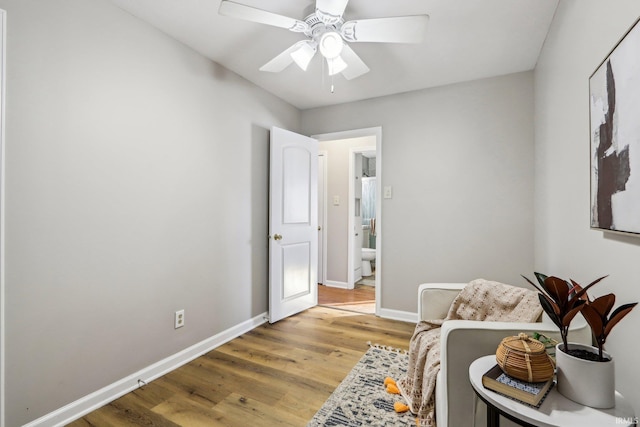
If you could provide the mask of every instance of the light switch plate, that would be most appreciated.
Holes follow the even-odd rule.
[[[336,196],[333,196],[333,204],[334,206],[338,206],[340,203],[340,197],[338,195],[334,195]]]
[[[392,197],[392,187],[390,186],[385,186],[383,190],[383,198],[386,199],[391,199]]]

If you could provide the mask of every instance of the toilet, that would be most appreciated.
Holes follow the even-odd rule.
[[[371,276],[372,274],[371,261],[375,261],[376,252],[376,248],[362,248],[362,276],[364,277]]]

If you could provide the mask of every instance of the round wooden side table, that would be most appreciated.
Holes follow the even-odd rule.
[[[484,387],[482,383],[482,376],[496,364],[495,354],[476,359],[469,367],[469,379],[476,394],[487,406],[487,427],[499,427],[500,417],[501,415],[524,427],[572,427],[637,426],[639,421],[630,404],[620,393],[616,392],[616,404],[614,408],[608,409],[598,409],[585,406],[572,401],[563,396],[553,387],[539,408],[535,408],[506,397]]]

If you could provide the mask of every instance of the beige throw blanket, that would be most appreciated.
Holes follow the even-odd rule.
[[[538,299],[537,292],[496,282],[478,279],[469,283],[455,298],[445,319],[418,322],[410,343],[408,374],[397,382],[402,395],[407,401],[411,411],[418,416],[419,427],[436,427],[434,410],[435,406],[434,395],[436,376],[440,368],[440,327],[443,321],[456,319],[464,320],[527,322],[535,322],[543,312]]]

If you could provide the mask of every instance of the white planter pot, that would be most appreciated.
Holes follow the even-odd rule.
[[[615,378],[614,361],[608,353],[603,353],[611,360],[606,362],[589,361],[569,355],[563,351],[564,343],[560,343],[556,347],[557,388],[559,393],[571,400],[586,406],[597,408],[611,408],[615,406]],[[583,349],[598,354],[598,349],[592,346],[575,343],[568,343],[569,349]]]

